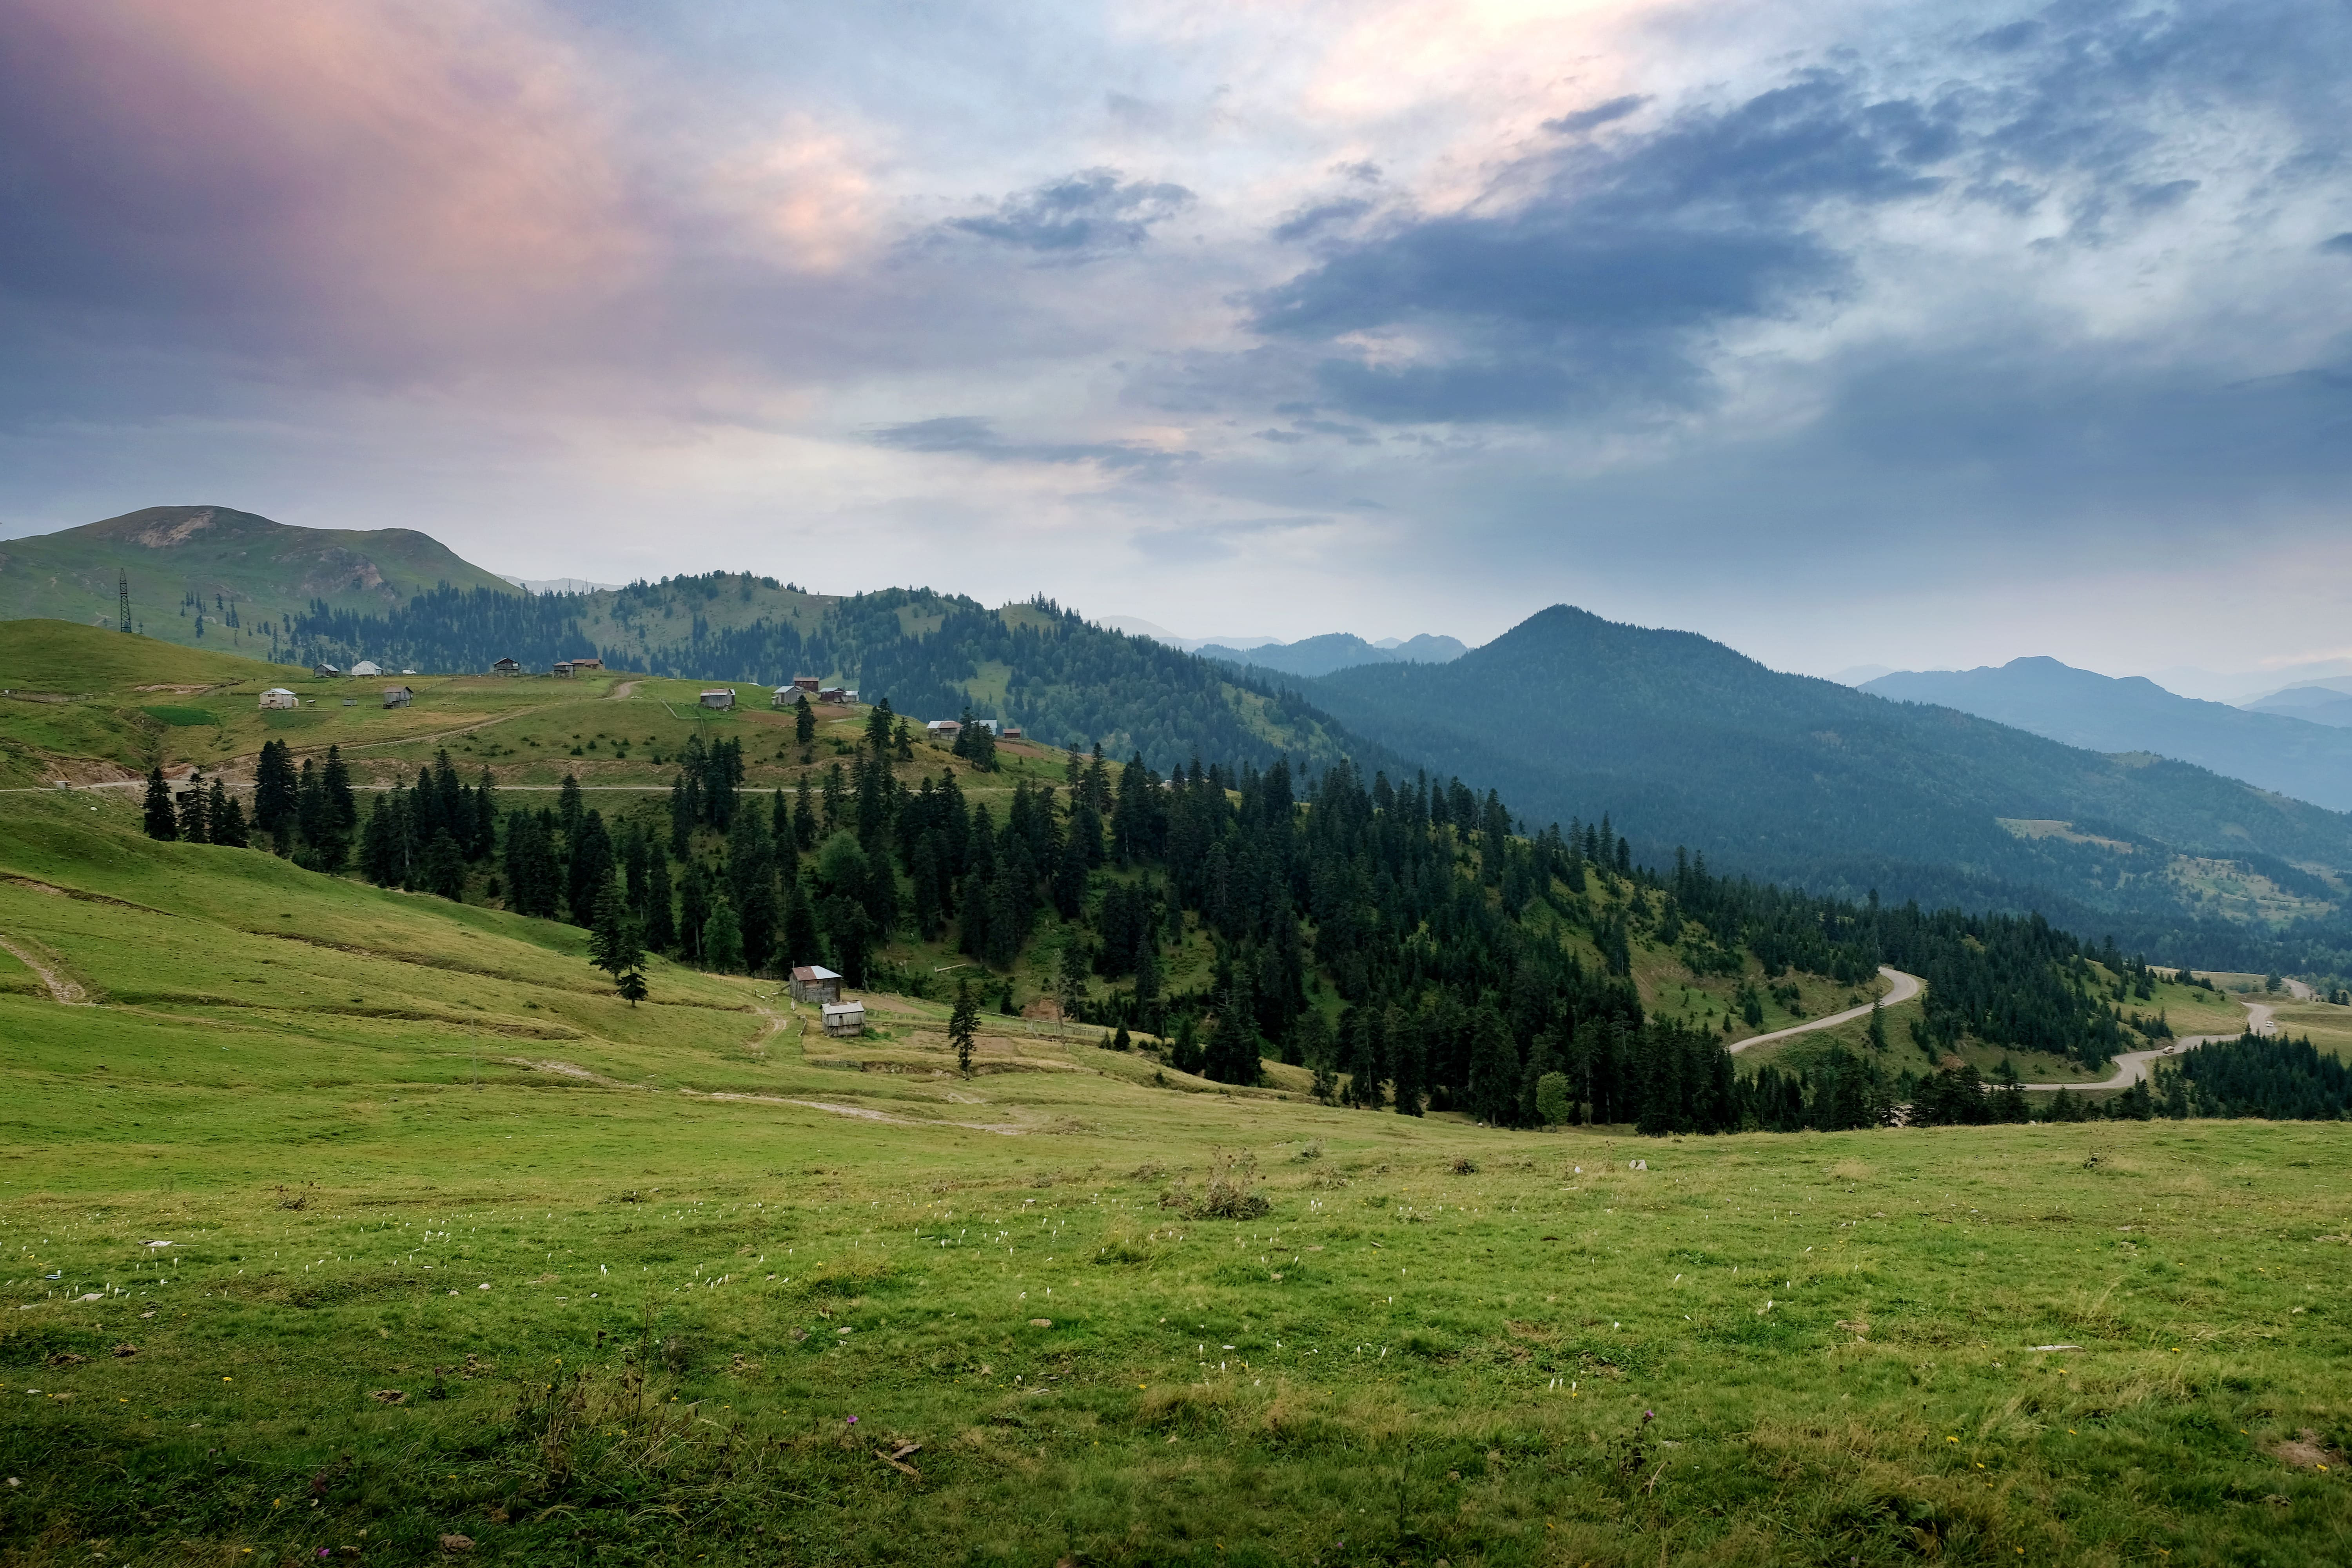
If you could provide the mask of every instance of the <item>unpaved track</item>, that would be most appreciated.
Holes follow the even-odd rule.
[[[2126,1089],[2149,1076],[2149,1062],[2179,1056],[2205,1044],[2224,1042],[2241,1037],[2235,1035],[2209,1035],[2180,1037],[2162,1047],[2117,1055],[2115,1058],[2118,1070],[2114,1077],[2100,1082],[2066,1084],[2030,1083],[2021,1086],[2030,1090],[2053,1091],[2062,1088],[2078,1091]],[[2246,1034],[2269,1035],[2277,1032],[2272,1005],[2243,1001],[2249,1015]]]
[[[1733,1055],[1757,1046],[1782,1040],[1799,1035],[1837,1026],[1867,1016],[1874,1005],[1888,1006],[1910,1000],[1925,988],[1921,979],[1882,964],[1878,973],[1890,983],[1890,990],[1874,1004],[1868,1004],[1771,1033],[1756,1036],[1733,1043],[1726,1048]]]
[[[84,989],[59,971],[51,968],[37,952],[4,935],[0,935],[0,947],[15,956],[38,977],[57,1002],[69,1005],[93,1005]]]

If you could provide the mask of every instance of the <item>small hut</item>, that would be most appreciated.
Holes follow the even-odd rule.
[[[397,685],[383,689],[383,706],[386,709],[407,706],[413,700],[413,689],[406,685]]]
[[[702,708],[724,710],[730,710],[735,704],[736,693],[733,689],[709,689],[700,692],[698,701]]]
[[[800,1002],[836,1003],[840,1000],[842,975],[822,966],[809,965],[793,968],[790,977],[790,993],[793,1000]]]
[[[866,1009],[861,1002],[853,1002],[824,1005],[822,1008],[824,1032],[829,1037],[844,1037],[862,1035],[865,1026]]]
[[[260,692],[258,707],[262,709],[294,709],[299,707],[299,700],[292,690],[282,688],[271,688]]]

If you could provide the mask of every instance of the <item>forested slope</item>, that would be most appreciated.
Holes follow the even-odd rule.
[[[363,656],[433,669],[479,669],[506,656],[534,668],[593,652],[612,667],[661,675],[777,684],[801,674],[848,686],[917,720],[973,714],[1024,727],[1031,737],[1056,746],[1103,743],[1117,755],[1136,752],[1163,769],[1202,755],[1266,765],[1281,756],[1322,766],[1350,755],[1377,763],[1387,754],[1349,736],[1303,700],[1280,694],[1255,679],[1150,640],[1103,629],[1045,599],[992,611],[964,596],[899,588],[844,598],[821,596],[750,574],[709,574],[587,595],[518,595],[439,588],[386,614],[352,614],[323,605],[296,621],[297,641],[305,657],[346,660]]]
[[[1696,858],[1652,875],[1599,824],[1517,835],[1504,802],[1452,780],[1366,778],[1345,762],[1304,779],[1286,765],[1188,767],[1164,779],[1143,763],[1072,756],[1056,784],[1018,773],[1008,794],[966,759],[919,755],[901,720],[875,708],[850,760],[792,793],[744,791],[735,742],[689,743],[666,801],[593,806],[579,789],[509,805],[486,771],[466,779],[446,757],[362,807],[336,753],[300,764],[274,742],[258,770],[250,824],[230,805],[172,810],[160,778],[150,819],[157,837],[242,837],[311,868],[594,928],[600,955],[649,948],[706,969],[764,973],[824,961],[857,985],[934,995],[955,984],[1005,1009],[1022,1002],[1152,1042],[1171,1069],[1234,1085],[1257,1082],[1270,1058],[1312,1068],[1318,1094],[1368,1110],[1462,1110],[1488,1123],[1630,1122],[1650,1131],[1869,1125],[1905,1100],[1976,1106],[1968,1094],[1937,1089],[1942,1055],[1965,1042],[2073,1058],[2087,1068],[2169,1033],[2158,1010],[2126,1006],[2151,994],[2146,966],[2084,945],[2036,918],[1977,918],[1808,897],[1712,876]],[[1859,1053],[1837,1048],[1808,1071],[1737,1075],[1726,1045],[1765,1026],[1765,1005],[1809,994],[1817,1008],[1869,984],[1886,961],[1930,976],[1929,1002],[1904,1039],[1874,1027]]]
[[[1827,681],[1779,673],[1698,635],[1625,626],[1558,605],[1452,664],[1362,666],[1294,686],[1353,730],[1432,767],[1499,787],[1538,823],[1605,804],[1646,857],[1685,844],[1744,872],[1854,898],[1868,892],[1972,908],[2039,909],[2063,925],[2123,932],[2132,942],[2204,964],[2277,961],[2281,941],[2330,969],[2346,944],[2333,928],[2272,934],[2200,915],[2171,871],[2176,853],[2232,859],[2333,901],[2339,888],[2306,868],[2352,871],[2352,817],[2271,794],[2186,763],[2084,752],[1948,709],[1889,702]]]

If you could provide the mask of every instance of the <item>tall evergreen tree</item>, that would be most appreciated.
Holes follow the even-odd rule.
[[[247,847],[248,841],[247,826],[241,805],[236,798],[227,793],[222,780],[217,776],[212,781],[207,805],[208,835],[211,842],[228,847]]]
[[[172,791],[159,765],[151,768],[146,784],[143,811],[144,830],[150,838],[163,841],[176,840],[179,836],[178,817]]]
[[[661,842],[652,844],[646,880],[646,896],[642,913],[646,945],[652,951],[665,953],[677,947],[677,936],[669,858]]]
[[[285,742],[274,739],[265,742],[257,760],[253,826],[272,837],[274,850],[281,856],[291,855],[299,802],[299,779]]]
[[[205,781],[200,770],[192,773],[187,788],[181,794],[178,803],[178,836],[182,841],[199,844],[209,842]]]
[[[968,1079],[972,1076],[972,1059],[979,1013],[978,1005],[972,994],[968,979],[960,976],[949,1023],[949,1039],[956,1053],[959,1071]]]

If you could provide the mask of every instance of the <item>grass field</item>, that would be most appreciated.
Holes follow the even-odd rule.
[[[297,1563],[331,1552],[420,1563],[464,1535],[476,1560],[520,1563],[2336,1563],[2352,1525],[2340,1452],[2352,1438],[2344,1291],[2352,1152],[2336,1126],[2166,1122],[1654,1141],[1599,1131],[1534,1135],[1312,1105],[1288,1076],[1258,1091],[1225,1091],[1046,1026],[989,1016],[976,1078],[955,1076],[937,1007],[887,997],[866,1040],[814,1040],[772,984],[656,966],[646,1006],[613,999],[565,927],[316,878],[268,857],[127,837],[128,803],[34,795],[0,816],[0,930],[96,1003],[65,1006],[0,962],[0,1563]],[[1268,1208],[1239,1220],[1202,1212],[1206,1178],[1238,1156]]]

